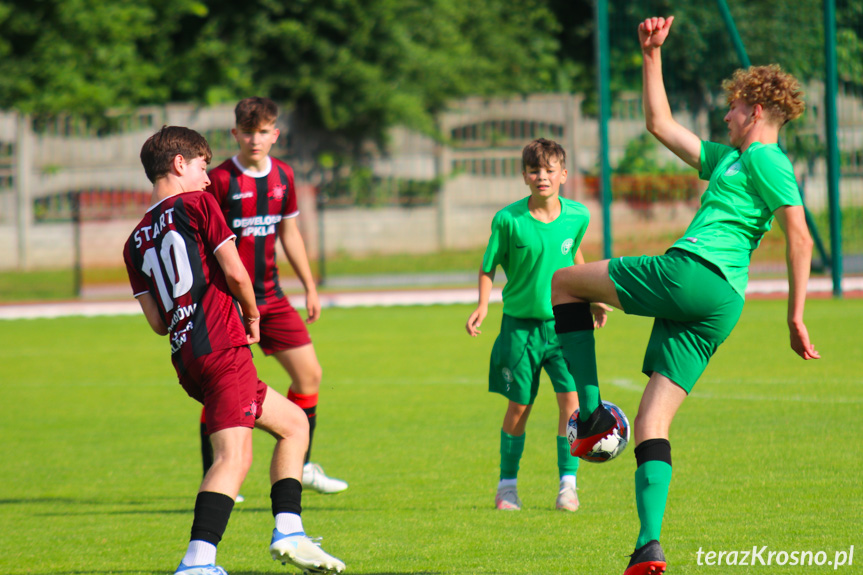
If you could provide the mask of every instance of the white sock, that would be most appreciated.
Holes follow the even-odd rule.
[[[292,513],[278,513],[275,517],[275,526],[278,531],[284,534],[301,533],[305,533],[300,515]]]
[[[576,475],[563,475],[560,479],[560,491],[567,487],[571,487],[576,488]]]
[[[186,554],[182,560],[182,563],[188,566],[211,565],[215,565],[216,553],[217,547],[211,543],[201,540],[192,540],[189,544]]]
[[[498,489],[501,489],[505,487],[516,487],[517,485],[517,478],[512,478],[510,479],[501,479],[499,482]]]

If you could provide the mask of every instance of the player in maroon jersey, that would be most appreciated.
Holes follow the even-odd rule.
[[[303,472],[303,486],[321,493],[338,493],[348,488],[346,481],[328,477],[318,464],[309,461],[317,418],[318,396],[322,370],[306,326],[299,314],[291,305],[280,288],[276,256],[276,242],[280,242],[290,264],[305,289],[307,316],[306,323],[311,324],[319,318],[321,309],[304,242],[297,225],[298,210],[293,171],[287,164],[268,154],[280,135],[277,126],[278,108],[274,101],[264,98],[254,97],[241,100],[235,108],[236,127],[231,131],[239,146],[239,153],[212,170],[210,174],[211,184],[208,189],[218,200],[229,226],[236,235],[237,249],[253,282],[256,301],[261,313],[261,338],[259,345],[266,355],[273,355],[288,373],[291,381],[287,397],[302,408],[308,417],[310,431]],[[208,449],[206,416],[202,414],[201,441],[205,472],[210,463]]]
[[[301,409],[258,379],[248,344],[260,341],[260,317],[251,280],[241,260],[216,200],[203,190],[210,182],[206,170],[212,154],[206,140],[192,129],[166,126],[147,140],[140,154],[148,178],[154,184],[151,205],[128,239],[124,249],[124,258],[132,288],[152,329],[159,335],[169,335],[172,361],[184,391],[204,405],[215,459],[203,480],[197,496],[189,546],[175,573],[185,575],[226,575],[224,569],[215,565],[216,548],[224,533],[235,499],[252,462],[252,427],[260,427],[277,439],[271,465],[271,501],[276,524],[269,549],[273,558],[318,573],[337,573],[344,570],[344,563],[325,552],[305,535],[301,517],[302,459],[308,443],[308,423]]]

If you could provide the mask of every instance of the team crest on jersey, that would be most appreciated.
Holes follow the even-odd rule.
[[[742,166],[740,161],[736,161],[725,171],[724,176],[732,176],[740,172]]]
[[[567,255],[571,250],[574,244],[574,240],[571,238],[567,238],[561,245],[561,252],[563,255]]]
[[[268,197],[275,200],[281,200],[285,195],[288,186],[282,185],[275,185],[269,190]]]

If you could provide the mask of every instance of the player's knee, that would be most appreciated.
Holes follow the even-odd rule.
[[[290,389],[295,393],[305,395],[309,395],[318,393],[319,388],[323,373],[322,366],[318,363],[307,368],[300,373],[297,378],[293,380]]]
[[[219,465],[236,471],[244,476],[250,470],[253,460],[253,450],[244,448],[242,449],[233,449],[214,452],[214,466]]]
[[[566,268],[562,268],[555,271],[552,277],[551,286],[551,293],[552,305],[556,305],[564,303],[568,303],[573,300],[569,295],[566,284]]]
[[[281,406],[284,409],[279,409],[268,430],[276,439],[280,439],[295,438],[301,441],[308,441],[309,431],[309,427],[308,418],[302,409],[290,402],[287,402]]]
[[[314,386],[316,392],[319,387],[321,380],[322,382],[323,371],[322,366],[317,362],[314,367],[309,370],[309,375],[308,377],[310,385]]]
[[[642,413],[640,409],[633,422],[633,431],[636,441],[642,441],[646,439],[655,438],[667,437],[670,426],[670,422],[664,420],[663,418]]]

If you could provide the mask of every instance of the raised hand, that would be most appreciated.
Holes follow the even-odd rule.
[[[668,18],[656,17],[649,18],[640,23],[638,28],[639,40],[642,50],[646,51],[661,47],[668,35],[669,31],[674,19],[674,15]]]

